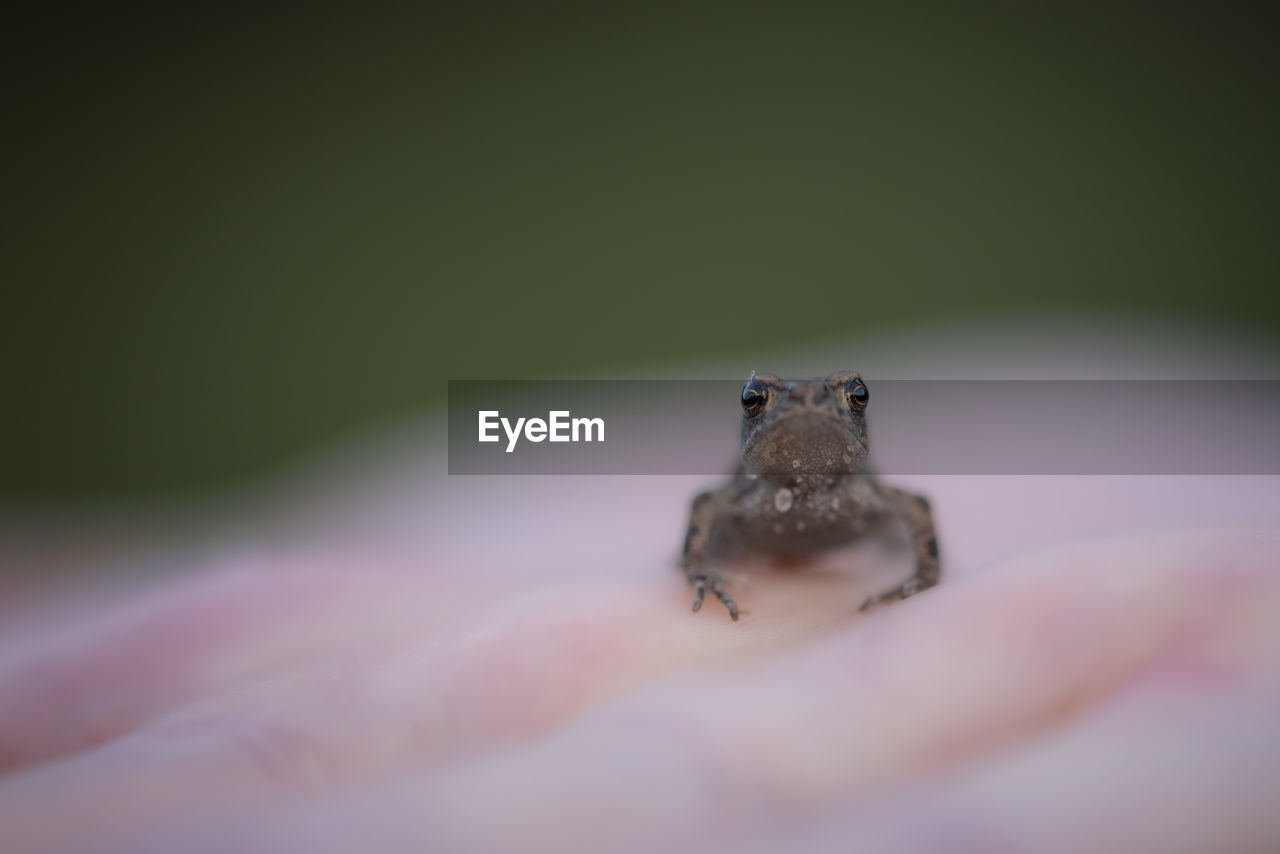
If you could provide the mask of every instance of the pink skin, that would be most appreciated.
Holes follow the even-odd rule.
[[[366,489],[340,507],[304,505],[303,518],[250,555],[224,545],[220,557],[172,580],[0,627],[0,851],[122,851],[583,850],[684,848],[923,851],[1280,850],[1280,477],[936,477],[900,483],[931,496],[946,572],[940,588],[863,616],[854,612],[865,596],[908,570],[905,552],[863,547],[802,572],[754,568],[733,590],[745,613],[737,625],[713,606],[691,615],[688,589],[674,566],[688,500],[703,478],[443,478],[438,458],[417,488]],[[382,528],[338,531],[333,519],[377,519]],[[418,526],[387,521],[411,499]]]

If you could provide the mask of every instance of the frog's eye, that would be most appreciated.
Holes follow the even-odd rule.
[[[851,407],[860,410],[866,407],[869,400],[869,392],[867,387],[861,378],[856,377],[847,383],[846,388],[846,396]]]
[[[768,395],[767,385],[758,380],[750,380],[744,386],[741,397],[742,404],[745,415],[749,418],[759,415],[764,409]]]

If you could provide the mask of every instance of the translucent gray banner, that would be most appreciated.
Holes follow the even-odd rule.
[[[870,437],[870,469],[886,474],[1280,474],[1280,381],[1154,380],[883,380],[867,377],[871,397],[866,411]],[[739,460],[742,380],[453,381],[449,381],[448,446],[450,475],[530,474],[725,474]]]

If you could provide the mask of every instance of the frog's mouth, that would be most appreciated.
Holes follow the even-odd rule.
[[[855,436],[848,421],[826,413],[805,412],[796,414],[761,426],[748,435],[744,444],[743,461],[748,472],[763,475],[850,474],[866,470],[867,446],[865,439]]]

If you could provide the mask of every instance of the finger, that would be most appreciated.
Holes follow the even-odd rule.
[[[1275,795],[1280,789],[1280,742],[1271,735],[1280,712],[1280,661],[1250,673],[1250,682],[1207,692],[1196,682],[1205,677],[1203,661],[1178,663],[1200,672],[1198,678],[1167,669],[1129,691],[1103,710],[1042,741],[965,767],[941,780],[907,788],[869,808],[843,809],[748,841],[741,850],[778,850],[778,845],[816,852],[846,852],[854,840],[859,848],[900,852],[965,851],[1073,852],[1084,851],[1144,851],[1179,852],[1280,850],[1280,817],[1275,808]],[[1238,682],[1239,662],[1234,660],[1227,670],[1208,677]]]
[[[64,620],[8,639],[0,663],[0,773],[108,742],[163,712],[305,657],[351,643],[352,639],[415,619],[422,625],[437,625],[455,591],[435,582],[429,596],[424,594],[429,577],[410,568],[296,558],[240,558],[121,603],[112,602],[78,620]]]
[[[584,588],[481,603],[449,632],[407,630],[312,660],[311,664],[194,705],[100,749],[14,777],[0,787],[0,840],[32,848],[127,839],[140,830],[215,806],[227,808],[288,799],[302,793],[434,766],[548,731],[599,704],[673,670],[737,655],[745,660],[829,630],[850,615],[863,592],[840,575],[773,574],[760,577],[746,594],[767,602],[749,623],[733,624],[725,613],[695,615],[686,610],[686,584],[673,572],[665,583]]]

